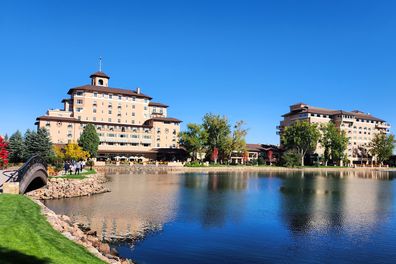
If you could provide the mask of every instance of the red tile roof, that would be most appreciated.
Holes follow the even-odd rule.
[[[166,117],[154,117],[150,119],[145,122],[149,121],[153,121],[156,122],[154,121],[165,122],[170,122],[181,123],[182,121],[178,119],[174,118]]]
[[[96,72],[90,75],[90,78],[95,77],[101,77],[109,79],[111,78],[103,72],[99,71]]]
[[[90,123],[98,125],[108,125],[117,126],[134,127],[138,127],[151,128],[151,126],[149,125],[138,125],[134,124],[116,123],[103,122],[95,121],[82,121],[76,118],[72,117],[67,117],[47,116],[41,116],[36,118],[37,121],[43,120],[44,121],[54,121],[78,123]]]
[[[149,106],[153,106],[160,107],[168,108],[170,106],[161,103],[155,102],[149,102]]]
[[[153,98],[149,96],[141,93],[138,93],[135,91],[124,89],[107,87],[101,86],[85,85],[83,86],[75,87],[70,89],[67,94],[72,94],[73,92],[78,90],[81,91],[87,91],[105,93],[115,94],[113,95],[119,94],[129,96],[133,96],[139,98],[145,98],[150,100]]]
[[[279,147],[274,145],[258,144],[246,144],[247,148],[248,151],[253,152],[259,152],[266,151],[271,149],[274,150],[278,150],[279,148]]]
[[[285,117],[296,114],[305,113],[311,113],[328,115],[332,116],[341,114],[342,115],[350,115],[360,119],[365,119],[382,122],[386,122],[384,120],[380,119],[369,114],[364,113],[360,111],[354,110],[355,111],[334,110],[323,108],[314,107],[309,105],[305,105],[304,107],[294,111],[292,111],[281,116]]]

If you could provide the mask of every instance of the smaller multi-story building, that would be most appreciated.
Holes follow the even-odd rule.
[[[306,121],[310,123],[323,124],[333,122],[340,130],[345,132],[349,140],[348,144],[347,153],[346,152],[348,159],[351,163],[370,162],[373,157],[363,153],[367,149],[375,134],[380,133],[388,133],[390,130],[390,125],[386,121],[364,112],[357,110],[349,111],[328,109],[315,107],[302,103],[298,103],[290,106],[290,111],[282,116],[283,118],[278,127],[278,133],[280,136],[285,127],[292,125],[295,121]],[[323,155],[324,149],[319,143],[315,152],[320,155]]]

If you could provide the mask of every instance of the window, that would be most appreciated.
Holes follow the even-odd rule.
[[[95,108],[93,108],[93,113],[97,113],[97,109]]]
[[[135,109],[135,105],[132,105],[132,109]]]
[[[122,100],[122,96],[120,94],[118,97],[119,100]]]
[[[134,97],[132,97],[132,101],[135,101],[137,99]]]
[[[82,112],[83,108],[77,108],[76,111],[78,112]]]
[[[113,95],[112,97],[112,94],[109,94],[109,99],[112,99]]]
[[[79,99],[77,100],[77,104],[83,104],[83,100]]]
[[[112,114],[112,110],[108,110],[108,114]]]
[[[83,94],[83,92],[79,91],[77,92],[76,93],[77,96],[82,96]]]
[[[96,92],[93,94],[95,96],[93,97],[97,97],[98,94]]]
[[[103,81],[104,80],[100,79],[98,80],[98,84],[102,86],[103,85]]]

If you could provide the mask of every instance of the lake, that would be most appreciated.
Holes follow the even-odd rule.
[[[110,180],[107,184],[112,192],[88,197],[46,201],[46,205],[57,213],[69,215],[76,221],[87,223],[102,236],[114,236],[138,233],[140,229],[154,229],[142,240],[135,243],[123,243],[115,245],[121,256],[134,259],[138,264],[153,263],[309,263],[396,263],[396,187],[394,179],[396,172],[355,171],[339,172],[299,172],[199,173],[139,174],[108,174]]]

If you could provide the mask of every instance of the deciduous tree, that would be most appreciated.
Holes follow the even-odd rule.
[[[318,128],[316,124],[312,124],[305,121],[296,121],[293,125],[286,127],[281,136],[282,143],[286,149],[290,150],[292,149],[296,150],[299,154],[301,159],[301,166],[304,166],[304,158],[306,154],[310,151],[314,151],[318,143],[320,137],[320,133]]]
[[[180,143],[186,150],[190,155],[192,159],[192,160],[201,159],[202,159],[201,154],[206,152],[206,148],[207,134],[202,125],[191,123],[187,125],[187,130],[183,132],[180,133]]]
[[[8,163],[8,153],[9,155],[7,148],[7,143],[0,135],[0,168],[6,167]]]
[[[342,131],[337,128],[334,123],[330,122],[321,127],[322,132],[322,136],[320,142],[324,148],[324,158],[326,165],[329,160],[333,160],[335,162],[340,163],[345,157],[345,152],[347,148],[348,144],[348,138],[346,135],[345,131]]]
[[[64,153],[64,159],[69,160],[76,160],[74,161],[80,160],[84,160],[88,158],[89,156],[89,152],[82,149],[84,148],[81,147],[75,143],[70,143],[65,146],[63,151]]]
[[[219,153],[219,158],[222,162],[227,158],[229,154],[230,144],[232,144],[231,131],[229,123],[227,117],[213,114],[209,113],[204,116],[202,125],[205,130],[207,134],[207,140],[208,154],[211,154],[216,147]]]
[[[370,151],[372,155],[376,157],[378,162],[382,164],[392,156],[394,147],[395,140],[394,135],[390,134],[391,135],[387,135],[383,133],[379,133],[374,136],[374,137],[371,142],[370,147],[371,147]]]

